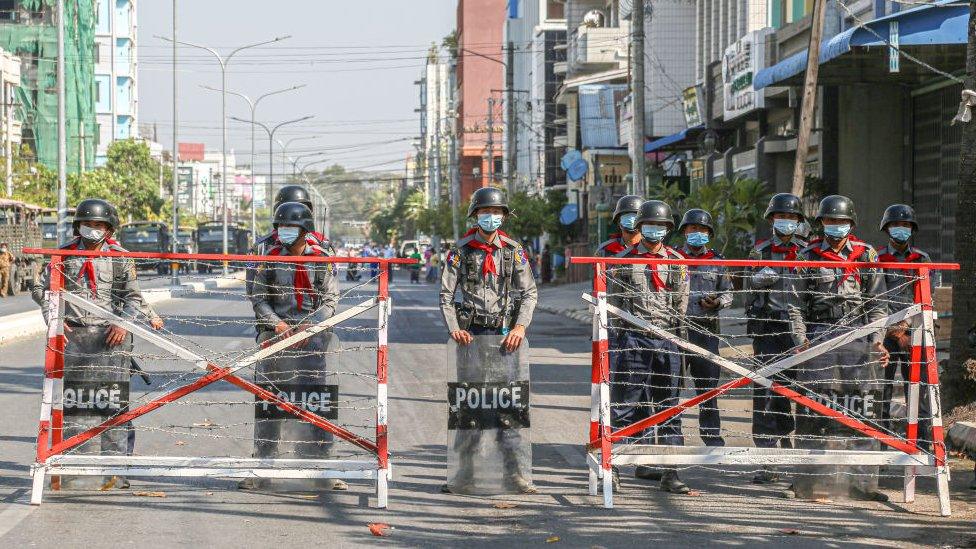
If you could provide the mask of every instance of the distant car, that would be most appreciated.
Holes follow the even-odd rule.
[[[219,221],[209,221],[198,226],[195,240],[197,254],[223,254],[223,224]],[[228,228],[228,242],[227,253],[231,255],[246,255],[251,245],[251,231],[235,223],[229,223]],[[199,261],[197,265],[197,271],[202,274],[211,272],[222,263],[218,261]],[[237,264],[231,264],[236,268]]]
[[[136,252],[165,253],[171,252],[171,237],[168,225],[162,222],[138,221],[122,225],[117,233],[116,238],[123,247],[130,251]],[[137,268],[154,268],[161,275],[169,274],[171,264],[167,261],[136,261]]]

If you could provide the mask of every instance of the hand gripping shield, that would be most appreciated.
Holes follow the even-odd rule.
[[[512,353],[502,348],[503,335],[475,335],[471,343],[462,346],[450,340],[447,346],[448,386],[448,425],[447,456],[448,488],[454,493],[484,495],[521,492],[532,483],[532,451],[531,444],[529,355],[528,340],[524,340],[519,348]]]

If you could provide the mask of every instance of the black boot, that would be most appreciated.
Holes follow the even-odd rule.
[[[442,487],[442,492],[448,493],[467,494],[471,493],[474,488],[473,471],[473,463],[470,455],[462,454],[458,469],[453,479]]]
[[[677,494],[686,494],[690,492],[690,488],[679,479],[677,471],[673,469],[668,469],[663,474],[661,480],[661,490]]]
[[[634,477],[640,479],[658,481],[662,479],[663,475],[662,469],[654,467],[640,465],[635,468]]]
[[[755,484],[769,484],[780,481],[781,477],[780,474],[774,470],[765,467],[753,477],[752,482]]]
[[[876,490],[863,490],[852,485],[849,489],[849,495],[851,498],[863,501],[872,501],[881,503],[885,503],[889,501],[889,497],[885,494]]]
[[[245,478],[238,482],[237,487],[240,490],[257,490],[268,489],[270,486],[270,480],[265,478]]]
[[[619,471],[617,467],[613,466],[611,471],[612,473],[612,485],[614,491],[620,491],[620,484]],[[976,483],[976,480],[973,481]]]

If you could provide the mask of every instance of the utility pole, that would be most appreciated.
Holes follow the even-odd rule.
[[[455,243],[459,240],[458,217],[458,208],[460,188],[460,164],[457,153],[458,121],[455,98],[456,92],[455,80],[456,62],[452,60],[449,70],[449,105],[448,109],[450,118],[449,160],[451,168],[451,180],[450,197],[452,228],[452,235]]]
[[[177,27],[177,0],[173,0],[172,7],[172,28],[173,34],[171,42],[173,47],[172,54],[173,61],[172,68],[173,94],[172,151],[171,155],[172,165],[172,216],[171,239],[171,253],[176,253],[178,248],[179,213],[178,208],[179,191],[178,170],[178,135],[179,131],[178,118],[178,63],[177,52],[178,48]],[[171,265],[171,285],[175,287],[180,284],[178,264],[174,261]],[[192,203],[192,193],[190,193]]]
[[[84,173],[86,170],[85,154],[86,144],[85,126],[82,120],[78,122],[79,141],[79,163],[80,173]]]
[[[810,133],[812,128],[817,96],[820,45],[822,37],[826,8],[826,0],[814,0],[806,69],[801,107],[800,122],[797,137],[797,145],[792,183],[791,193],[801,198],[804,194],[805,178],[805,170],[808,153]]]
[[[440,204],[441,170],[441,165],[440,161],[441,157],[441,87],[442,83],[441,72],[441,65],[439,62],[435,67],[437,77],[435,81],[434,100],[434,115],[435,113],[433,142],[434,150],[433,169],[434,177],[431,183],[431,205],[436,208]]]
[[[506,105],[506,125],[507,135],[506,142],[507,146],[506,153],[506,188],[510,197],[514,193],[517,147],[516,143],[517,135],[517,126],[516,121],[517,111],[514,99],[514,51],[515,47],[513,42],[508,42],[507,46],[505,67],[506,75],[505,97]]]
[[[489,96],[487,100],[488,105],[487,120],[487,142],[486,146],[488,159],[487,174],[488,172],[488,184],[493,186],[494,180],[494,108],[494,98]]]
[[[66,138],[67,140],[65,111],[66,105],[65,71],[64,0],[56,0],[57,48],[56,84],[57,88],[57,118],[58,146],[57,155],[58,177],[58,240],[61,245],[65,244],[69,237],[67,218],[68,209],[67,200],[67,151]]]
[[[971,376],[976,358],[968,332],[976,321],[976,120],[971,119],[976,110],[976,18],[976,2],[970,2],[970,15],[968,23],[968,46],[966,58],[966,73],[962,98],[963,104],[956,118],[962,122],[959,172],[956,199],[954,260],[959,263],[961,268],[953,274],[952,295],[952,323],[950,353],[951,358],[947,378],[942,382],[948,397],[948,407],[966,404],[976,400],[976,387]],[[967,108],[970,116],[968,121],[959,117],[965,113]]]
[[[631,83],[633,119],[632,147],[634,152],[633,163],[633,175],[635,192],[643,197],[647,194],[645,157],[644,152],[645,126],[645,92],[644,47],[644,0],[633,0],[632,24],[633,28],[631,63],[632,82]]]
[[[12,162],[13,155],[12,148],[13,144],[12,139],[12,130],[14,106],[13,100],[12,87],[3,82],[3,92],[2,99],[4,103],[3,110],[4,108],[5,142],[5,162],[6,166],[5,177],[7,193],[8,198],[12,198],[13,191]]]

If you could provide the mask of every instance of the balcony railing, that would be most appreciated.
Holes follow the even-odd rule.
[[[626,67],[629,38],[629,24],[619,27],[579,27],[570,35],[567,57],[570,72]]]

